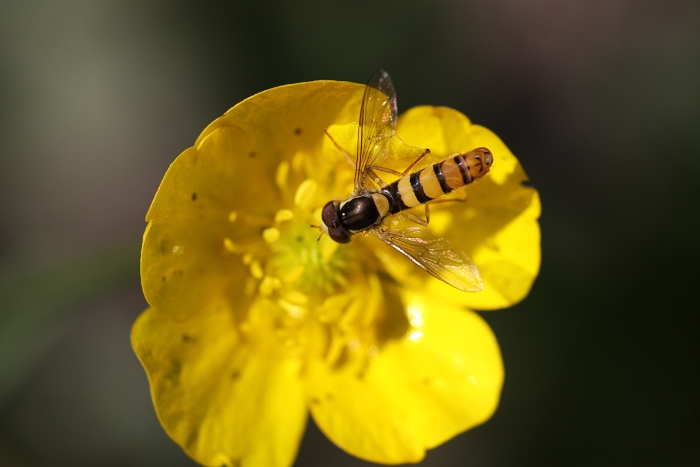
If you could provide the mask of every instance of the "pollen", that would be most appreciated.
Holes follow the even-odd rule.
[[[234,223],[236,220],[238,216],[238,213],[235,211],[231,211],[228,216],[228,220],[230,223]]]

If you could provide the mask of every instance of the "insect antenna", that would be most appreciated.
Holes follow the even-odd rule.
[[[320,231],[320,233],[318,237],[317,236],[317,241],[321,241],[320,240],[324,233],[321,227],[322,226],[311,224],[310,223],[310,227],[314,228],[318,228]]]

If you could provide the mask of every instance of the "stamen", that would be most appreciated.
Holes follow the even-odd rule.
[[[275,215],[274,221],[275,223],[279,223],[293,219],[294,215],[294,214],[291,210],[287,209],[280,209]]]
[[[261,253],[267,249],[267,248],[263,242],[259,240],[251,240],[249,239],[245,240],[241,243],[235,242],[228,237],[223,239],[223,245],[226,251],[233,254],[244,254],[249,255],[253,253]]]
[[[257,281],[251,277],[247,277],[247,278],[245,282],[245,287],[244,291],[247,297],[248,296],[252,296],[255,294]]]
[[[229,214],[228,219],[230,223],[234,223],[236,220],[238,216],[238,213],[235,211],[231,211]]]
[[[277,185],[281,190],[287,187],[287,182],[289,171],[290,166],[288,161],[282,161],[279,165],[276,172],[275,181]]]
[[[277,241],[280,237],[281,236],[280,231],[276,228],[272,227],[274,228],[269,228],[264,230],[262,234],[263,238],[267,243],[271,243]]]
[[[270,296],[273,292],[281,287],[281,282],[278,278],[270,276],[265,276],[262,280],[260,284],[259,289],[260,293],[264,296]]]
[[[254,260],[251,264],[250,267],[250,271],[253,277],[257,279],[262,279],[264,276],[264,272],[258,260]]]
[[[309,208],[313,202],[313,198],[317,190],[317,184],[314,180],[310,179],[305,179],[299,186],[295,194],[294,200],[294,204],[302,208]]]
[[[302,151],[298,151],[293,155],[292,160],[292,166],[294,170],[298,171],[302,168],[304,160],[309,160],[310,156],[307,152]]]
[[[299,265],[283,276],[282,279],[286,284],[292,284],[299,280],[303,276],[305,271],[305,266]]]
[[[278,299],[277,303],[281,308],[287,312],[290,317],[297,319],[302,319],[306,314],[306,308],[302,306],[296,305],[287,301],[283,299]]]
[[[320,243],[321,251],[321,255],[324,260],[330,259],[337,250],[340,244],[334,241],[328,239],[324,239],[324,241]],[[320,242],[320,235],[319,240]]]
[[[326,323],[332,323],[339,319],[341,315],[350,302],[350,296],[347,294],[337,294],[331,295],[327,298],[325,300],[319,310],[318,317],[319,321]]]
[[[230,238],[226,237],[223,242],[225,248],[228,252],[236,254],[241,252],[239,248]]]
[[[298,305],[306,305],[308,301],[308,296],[303,293],[296,290],[290,290],[284,294],[284,298],[291,303]]]

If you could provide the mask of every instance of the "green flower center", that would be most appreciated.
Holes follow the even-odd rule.
[[[296,216],[288,224],[279,228],[279,239],[270,244],[271,257],[267,264],[270,274],[280,278],[285,285],[305,293],[315,293],[332,294],[339,286],[343,286],[347,283],[345,276],[348,265],[348,249],[338,249],[338,245],[326,238],[319,238],[319,230],[311,227],[309,223]]]

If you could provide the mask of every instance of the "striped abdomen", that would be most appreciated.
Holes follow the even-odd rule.
[[[493,156],[489,150],[482,147],[466,153],[455,155],[422,170],[405,176],[383,188],[381,192],[392,200],[391,213],[396,213],[436,199],[464,186],[483,176],[488,173],[493,162]]]

